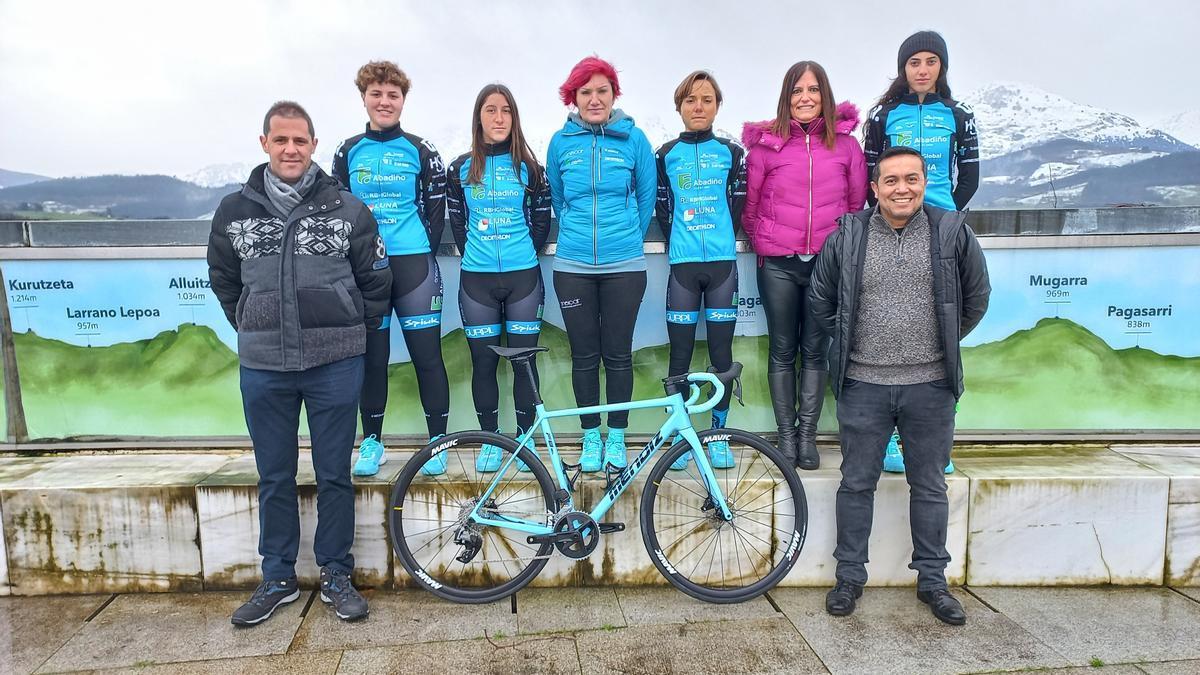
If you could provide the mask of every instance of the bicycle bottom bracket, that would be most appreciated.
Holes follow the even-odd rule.
[[[589,514],[578,511],[572,511],[562,516],[556,523],[554,529],[555,546],[564,556],[574,559],[582,559],[593,553],[599,544],[600,528]]]

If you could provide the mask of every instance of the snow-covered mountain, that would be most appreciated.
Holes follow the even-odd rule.
[[[1151,121],[1152,125],[1188,144],[1200,148],[1200,110],[1192,110],[1156,118]]]
[[[261,162],[232,162],[226,163],[209,165],[189,174],[182,174],[175,176],[180,179],[206,188],[219,187],[234,184],[239,184],[245,181],[251,170]]]
[[[982,159],[988,160],[1059,139],[1069,139],[1116,150],[1170,153],[1192,149],[1178,139],[1157,128],[1146,126],[1127,116],[1092,106],[1078,103],[1030,85],[999,81],[960,97],[974,110],[980,134]]]
[[[1128,116],[1076,102],[1029,85],[1006,82],[991,84],[961,97],[974,110],[981,143],[981,186],[972,207],[1032,207],[1099,206],[1117,203],[1148,203],[1167,204],[1190,203],[1200,186],[1200,176],[1191,176],[1188,170],[1200,157],[1195,148],[1154,125],[1145,125]],[[1177,125],[1186,129],[1189,121],[1182,118]]]

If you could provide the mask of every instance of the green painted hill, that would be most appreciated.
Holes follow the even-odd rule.
[[[959,428],[1020,428],[1043,429],[1074,428],[1200,428],[1200,357],[1178,357],[1139,348],[1116,350],[1082,326],[1065,319],[1044,318],[1032,328],[1016,332],[1003,340],[963,349],[966,389],[958,420]]]
[[[185,324],[149,339],[103,347],[81,347],[29,333],[14,335],[29,431],[32,437],[115,436],[192,436],[245,434],[236,355],[207,327]],[[1195,428],[1200,425],[1200,359],[1161,355],[1145,349],[1114,350],[1082,326],[1063,319],[1043,319],[1030,329],[1019,331],[1004,340],[963,349],[967,388],[957,423],[960,429],[1159,428]],[[734,357],[744,364],[744,408],[733,404],[730,425],[763,431],[774,429],[766,383],[767,337],[735,337]],[[540,341],[552,351],[539,357],[542,396],[551,408],[574,406],[569,346],[564,331],[546,323]],[[459,329],[443,337],[443,354],[451,384],[451,430],[477,427],[470,387],[472,369],[465,337]],[[389,408],[385,429],[390,434],[423,434],[424,422],[411,363],[390,365]],[[664,345],[637,350],[634,358],[636,399],[662,396],[661,378],[667,373],[669,348]],[[502,428],[512,431],[511,370],[503,361],[499,369]],[[633,412],[630,426],[636,431],[653,431],[664,419],[658,409]],[[828,395],[820,428],[829,432],[836,427],[832,397]],[[702,371],[707,363],[706,344],[698,341],[691,368]],[[555,424],[556,431],[571,433],[578,431],[576,420],[566,418]]]

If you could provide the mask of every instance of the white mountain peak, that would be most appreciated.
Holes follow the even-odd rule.
[[[958,98],[970,106],[975,114],[980,133],[981,157],[986,160],[1058,139],[1065,139],[1155,150],[1186,149],[1174,138],[1152,127],[1144,126],[1131,117],[1090,105],[1078,103],[1028,84],[1001,81],[989,84]]]

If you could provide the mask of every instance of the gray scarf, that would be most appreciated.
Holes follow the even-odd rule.
[[[268,165],[264,173],[264,185],[265,193],[269,200],[280,216],[286,219],[291,213],[303,200],[314,184],[320,172],[319,166],[315,162],[310,165],[308,169],[296,185],[289,184],[274,174]]]

